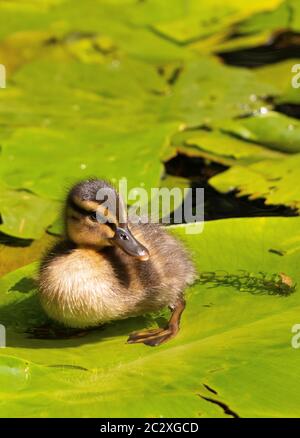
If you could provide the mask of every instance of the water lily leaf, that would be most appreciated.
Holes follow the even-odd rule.
[[[217,131],[212,134],[212,136],[210,132],[201,133],[198,137],[195,133],[187,140],[187,145],[195,145],[202,149],[206,150],[213,153],[217,155],[221,155],[241,160],[246,159],[251,160],[257,160],[261,159],[269,153],[265,149],[256,144],[250,145],[236,138],[229,136]]]
[[[61,217],[57,217],[57,219],[47,228],[47,232],[51,235],[56,236],[60,236],[63,234],[64,226],[63,221]]]
[[[56,217],[59,204],[57,202],[47,199],[39,197],[25,190],[13,190],[1,187],[0,195],[1,209],[1,218],[2,222],[0,226],[0,231],[4,233],[25,239],[33,239],[40,238],[44,233],[45,228],[52,223]]]
[[[299,218],[232,219],[206,223],[203,234],[192,234],[195,224],[175,227],[174,231],[190,249],[197,264],[200,276],[197,284],[187,292],[188,305],[183,317],[181,332],[175,340],[155,349],[140,345],[126,345],[125,340],[130,331],[162,322],[153,316],[136,318],[114,323],[83,337],[66,339],[42,339],[30,338],[30,328],[50,323],[41,310],[32,287],[35,278],[36,264],[25,267],[3,277],[0,282],[0,321],[7,327],[7,347],[0,350],[0,374],[2,403],[1,416],[73,417],[82,416],[97,417],[101,416],[190,417],[228,417],[233,415],[224,412],[221,406],[208,399],[223,403],[236,415],[242,417],[297,417],[299,397],[298,363],[295,350],[291,347],[291,328],[298,321],[299,307],[298,287],[289,286],[282,279],[282,274],[291,279],[293,285],[299,283],[299,251],[287,252],[299,237]],[[269,250],[282,248],[287,251],[283,257]]]
[[[171,85],[159,74],[154,66],[131,60],[109,61],[103,64],[93,64],[67,61],[55,63],[40,59],[27,65],[14,74],[12,86],[4,91],[5,106],[0,107],[0,120],[11,134],[2,141],[3,151],[2,174],[6,184],[13,189],[27,189],[39,196],[62,201],[68,187],[77,180],[93,175],[117,179],[127,176],[129,187],[135,187],[142,183],[146,189],[157,186],[162,169],[159,159],[153,162],[153,155],[159,156],[168,137],[177,130],[181,123],[191,124],[223,118],[225,109],[229,115],[241,115],[260,106],[260,99],[252,103],[251,92],[258,96],[267,90],[265,84],[256,81],[255,77],[246,71],[242,73],[221,65],[216,59],[203,58],[198,61],[189,62],[170,92]],[[218,82],[219,86],[212,91],[211,84]],[[230,88],[233,84],[236,93],[232,97]],[[35,83],[40,83],[37,93]],[[204,81],[200,87],[198,81]]]
[[[55,237],[50,235],[51,234],[44,233],[42,237],[39,239],[32,240],[13,238],[9,235],[0,234],[0,276],[17,269],[34,261],[45,253],[45,248],[47,248],[54,244]]]
[[[270,111],[258,113],[251,117],[248,117],[237,120],[222,123],[222,129],[248,141],[252,141],[266,146],[271,149],[289,153],[295,153],[300,152],[300,122],[294,119],[278,113]]]
[[[300,193],[298,181],[299,179],[300,154],[298,154],[281,160],[266,160],[247,166],[249,167],[234,166],[222,173],[217,175],[210,179],[210,184],[218,190],[225,193],[232,190],[238,190],[239,194],[248,196],[252,199],[259,198],[265,198],[266,205],[279,204],[283,204],[295,209],[300,209]]]
[[[278,63],[264,66],[260,67],[256,69],[256,73],[259,78],[264,81],[268,81],[274,85],[278,90],[274,99],[275,103],[286,102],[296,103],[299,102],[299,90],[292,88],[292,79],[295,74],[292,73],[292,67],[296,64],[300,64],[300,59],[293,58]]]
[[[290,22],[291,6],[292,6],[290,1],[283,1],[278,7],[271,10],[263,10],[256,13],[252,15],[245,20],[240,23],[236,26],[236,30],[237,34],[242,34],[247,35],[261,32],[265,32],[266,30],[273,31],[276,29],[283,29],[288,28]]]
[[[18,112],[23,119],[29,114],[28,123],[37,123],[37,114],[42,122],[48,120],[49,126],[64,123],[64,134],[56,130],[44,127],[18,129],[3,145],[4,157],[9,157],[10,167],[4,169],[5,180],[11,187],[28,189],[37,194],[55,199],[62,199],[65,193],[66,187],[76,180],[86,176],[103,174],[109,177],[120,178],[129,174],[134,177],[133,186],[150,177],[148,169],[151,162],[151,185],[155,184],[161,171],[159,161],[154,167],[152,161],[144,162],[147,149],[151,158],[154,150],[161,148],[168,133],[173,128],[166,124],[153,127],[152,124],[159,116],[158,108],[162,113],[170,111],[169,118],[183,120],[182,103],[178,98],[178,114],[173,114],[172,98],[163,103],[159,97],[150,95],[153,90],[163,92],[164,84],[150,67],[141,68],[140,63],[126,63],[116,70],[115,74],[104,66],[92,69],[88,66],[80,67],[75,63],[63,67],[59,74],[50,64],[38,62],[23,70],[15,76],[15,81],[19,88],[23,87],[30,96],[34,95],[31,106],[36,110],[32,113]],[[118,110],[120,134],[112,133],[118,103],[121,108],[130,99],[132,114]],[[147,120],[148,132],[126,134],[125,130],[132,122],[133,117],[140,126]],[[119,154],[120,143],[125,148],[129,171],[119,165],[123,161],[123,154]],[[33,92],[34,83],[28,79],[35,74],[41,85],[38,96]],[[217,69],[222,68],[216,61],[203,60],[204,66],[208,62]],[[80,128],[66,131],[66,125],[73,126],[80,119]],[[102,80],[95,83],[92,80],[96,72],[102,75]],[[219,111],[218,102],[212,105],[207,103],[213,112]],[[64,98],[72,110],[69,114],[65,112]],[[49,97],[47,82],[53,82],[52,93]],[[15,101],[15,105],[26,104],[27,98]],[[22,156],[25,149],[31,152],[35,162],[28,155]],[[201,117],[195,105],[193,110],[197,119]],[[137,174],[132,173],[132,162],[136,163]],[[94,106],[100,94],[101,108]],[[78,83],[77,96],[74,100],[74,86]],[[95,121],[96,116],[102,117],[101,125]],[[91,107],[95,107],[95,114],[90,115]],[[68,176],[65,176],[66,162],[68,166]],[[107,155],[108,159],[104,167],[103,159]],[[103,163],[99,169],[97,157]],[[46,172],[43,168],[44,162],[48,163]],[[123,81],[129,79],[126,88]],[[212,96],[203,96],[210,101]],[[178,97],[182,90],[179,85]],[[230,73],[227,80],[232,79]],[[156,102],[154,111],[152,104]],[[50,157],[56,158],[49,162]],[[144,111],[148,108],[149,113]],[[135,79],[131,80],[133,74]]]
[[[290,26],[292,30],[296,31],[296,32],[300,30],[300,9],[299,2],[296,1],[298,0],[286,0],[287,2],[288,7],[290,8],[291,14]]]
[[[200,3],[196,1],[190,1],[189,4],[182,8],[181,16],[174,20],[166,22],[162,21],[154,25],[154,29],[162,34],[178,43],[185,44],[197,39],[202,38],[217,32],[246,17],[258,11],[272,9],[276,7],[280,2],[276,0],[265,0],[262,2],[255,1],[250,4],[244,0],[237,3],[233,1],[228,1],[225,3],[219,0],[214,0],[209,3]]]
[[[215,50],[220,53],[221,52],[237,51],[244,48],[257,48],[256,57],[253,57],[253,67],[259,62],[264,63],[272,62],[272,56],[278,50],[284,52],[285,46],[273,48],[272,44],[279,35],[285,32],[297,32],[299,28],[300,9],[297,0],[285,0],[275,8],[271,10],[261,10],[238,23],[233,26],[232,32],[226,39],[215,46]],[[259,53],[259,46],[263,46],[268,47],[269,44],[269,50]],[[247,58],[251,57],[251,53],[249,53]],[[273,77],[269,79],[273,82]]]
[[[174,93],[171,99],[173,111],[178,114],[181,120],[188,126],[198,126],[204,123],[209,124],[224,118],[224,113],[229,117],[227,118],[245,115],[259,109],[261,106],[265,106],[265,96],[276,94],[276,88],[266,82],[258,80],[254,72],[248,71],[246,69],[234,68],[223,65],[217,59],[209,57],[203,57],[198,60],[187,63],[185,67],[174,86]]]
[[[125,134],[117,134],[101,130],[96,126],[87,128],[82,127],[78,130],[62,132],[45,128],[19,129],[3,146],[3,158],[10,157],[10,167],[4,166],[2,173],[10,187],[20,187],[28,189],[39,195],[54,199],[63,200],[71,184],[86,177],[93,176],[104,177],[116,182],[122,178],[127,176],[129,189],[138,186],[143,182],[146,189],[157,186],[161,170],[160,160],[153,162],[152,158],[155,150],[158,156],[167,135],[170,126],[161,126],[156,130]],[[26,148],[28,155],[23,153]]]
[[[149,9],[147,4],[138,5],[126,1],[122,3],[122,14],[120,14],[120,3],[109,0],[101,0],[101,7],[93,0],[86,0],[80,7],[80,12],[74,9],[73,0],[64,0],[60,2],[54,2],[48,7],[42,7],[35,2],[30,8],[20,8],[21,2],[8,3],[0,5],[0,36],[2,40],[12,34],[21,32],[24,36],[28,32],[32,34],[46,28],[53,36],[50,41],[55,42],[57,35],[67,35],[77,32],[88,35],[92,33],[113,40],[117,48],[139,59],[150,61],[164,60],[164,61],[184,59],[190,56],[189,53],[153,33],[149,28],[149,24],[156,20],[158,16],[169,18],[176,9],[174,0],[171,7],[163,8],[161,2],[155,5],[152,1]],[[69,47],[78,59],[91,61],[92,57],[97,63],[102,53],[93,51],[88,54],[87,47],[78,47],[76,43]],[[176,4],[181,9],[181,1]],[[90,17],[83,21],[82,17]],[[39,58],[42,53],[36,54]],[[85,41],[81,40],[80,46]]]
[[[273,65],[269,65],[258,68],[256,71],[257,76],[262,80],[269,80],[278,90],[275,96],[273,96],[273,101],[275,105],[286,104],[299,105],[300,101],[300,97],[299,88],[294,87],[299,83],[298,74],[299,70],[296,66],[300,64],[300,58],[293,58],[280,62]]]
[[[187,130],[176,134],[170,139],[171,146],[178,152],[186,154],[190,156],[199,156],[229,166],[238,164],[248,164],[268,158],[279,158],[283,155],[279,153],[271,151],[257,144],[252,144],[218,130],[197,129],[199,130]],[[165,153],[169,153],[166,158],[170,158],[170,148],[168,148]]]
[[[259,46],[264,45],[273,37],[270,31],[265,31],[257,34],[248,34],[244,35],[242,34],[238,34],[233,38],[222,39],[215,44],[213,48],[214,53],[221,54],[228,52],[232,52],[243,49],[251,48]]]
[[[35,59],[39,54],[41,55],[45,50],[46,41],[50,39],[53,35],[49,32],[32,32],[18,32],[15,34],[9,36],[0,43],[0,57],[1,61],[5,66],[6,72],[6,76],[9,77],[19,68],[23,65]]]
[[[111,63],[107,65],[95,66],[72,63],[60,64],[59,68],[50,63],[40,61],[25,67],[14,76],[14,94],[10,88],[4,96],[9,105],[1,108],[1,117],[5,126],[19,126],[3,139],[3,159],[1,163],[1,171],[6,184],[15,189],[26,189],[42,197],[61,200],[65,197],[66,191],[75,181],[90,176],[98,176],[116,180],[127,176],[129,188],[139,186],[142,182],[146,189],[157,186],[161,172],[161,165],[158,159],[153,163],[153,154],[159,155],[167,137],[179,124],[162,118],[165,108],[161,104],[160,93],[164,92],[166,85],[154,68],[137,62],[125,62],[113,67]],[[34,81],[40,82],[39,93],[35,91]],[[15,229],[12,224],[5,229],[13,234]],[[49,217],[47,225],[51,224],[53,217]],[[8,215],[6,219],[8,225],[10,219]],[[32,104],[28,108],[29,98]]]

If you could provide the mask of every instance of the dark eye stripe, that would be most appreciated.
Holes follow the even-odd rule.
[[[79,206],[71,199],[69,199],[69,204],[72,209],[83,216],[88,217],[90,217],[92,220],[97,221],[97,212],[93,210],[86,210],[83,208]],[[106,222],[104,223],[112,229],[115,229],[115,225],[114,223]]]
[[[70,207],[75,211],[79,213],[84,216],[96,215],[96,211],[88,210],[88,211],[83,208],[79,206],[71,199],[70,198],[69,203]]]

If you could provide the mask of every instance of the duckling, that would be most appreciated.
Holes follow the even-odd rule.
[[[42,261],[39,274],[39,293],[41,305],[50,318],[70,328],[91,328],[112,321],[154,312],[168,306],[172,313],[169,321],[166,327],[129,334],[128,343],[143,343],[150,346],[157,346],[171,339],[178,333],[181,315],[185,307],[184,288],[195,280],[195,272],[193,264],[181,243],[165,231],[161,225],[148,223],[131,223],[127,216],[127,211],[121,198],[112,185],[104,180],[90,179],[78,183],[69,191],[65,205],[64,213],[65,231],[63,239],[48,252]],[[97,199],[102,188],[113,196],[107,196],[105,201]],[[118,208],[112,208],[112,199],[117,200]]]

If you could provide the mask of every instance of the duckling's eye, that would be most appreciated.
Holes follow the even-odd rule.
[[[93,222],[97,222],[97,214],[98,213],[94,212],[90,214],[89,217]]]
[[[122,233],[119,234],[120,239],[125,240],[129,240],[129,237],[126,235],[128,234]]]

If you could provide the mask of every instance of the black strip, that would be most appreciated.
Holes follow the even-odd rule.
[[[95,210],[86,210],[79,206],[71,199],[70,198],[68,202],[70,207],[75,211],[83,216],[87,217],[93,215],[95,215],[96,220],[97,219],[97,215],[100,215],[100,213]],[[106,221],[102,222],[98,220],[99,223],[103,223],[108,226],[115,231],[116,224],[112,222]]]
[[[96,210],[86,210],[83,208],[79,206],[71,199],[69,199],[69,204],[72,209],[77,212],[84,216],[90,216],[92,214],[96,214]]]
[[[55,431],[62,432],[66,430],[80,432],[89,437],[100,437],[102,433],[112,433],[114,437],[118,431],[118,435],[135,437],[141,433],[150,432],[158,434],[163,433],[192,433],[196,436],[204,437],[207,434],[215,433],[224,435],[234,433],[233,437],[244,432],[250,432],[266,430],[268,434],[281,432],[286,435],[288,432],[297,433],[300,429],[300,423],[299,419],[269,419],[258,418],[254,419],[248,418],[244,419],[206,418],[101,418],[97,418],[71,419],[45,418],[27,419],[21,418],[0,419],[0,429],[2,433],[13,431],[23,436],[26,431],[30,431],[31,437],[36,436],[41,437],[41,433],[47,433]],[[101,410],[99,410],[99,417],[101,414]],[[262,410],[261,414],[263,417],[264,413]],[[199,415],[202,415],[200,408]]]

